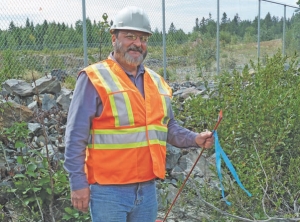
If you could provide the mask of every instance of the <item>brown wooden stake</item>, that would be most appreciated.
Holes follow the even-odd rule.
[[[168,215],[170,212],[177,199],[184,187],[187,181],[196,165],[203,153],[205,149],[206,148],[202,148],[202,150],[199,155],[193,166],[190,171],[180,188],[177,194],[169,208],[163,220],[163,222],[165,222],[168,216]]]
[[[162,222],[165,222],[172,208],[181,192],[190,176],[197,163],[202,155],[205,149],[205,147],[203,147],[202,150],[199,155],[190,171],[185,179],[178,192],[172,203],[169,208]],[[211,133],[210,137],[212,137],[214,132],[216,131],[223,117],[223,114],[221,109],[218,118],[218,120],[215,126],[214,127],[213,131]],[[156,220],[156,222],[161,222],[161,220]],[[205,146],[205,141],[204,144]]]

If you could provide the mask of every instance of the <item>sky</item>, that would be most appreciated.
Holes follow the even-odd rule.
[[[134,5],[143,8],[149,16],[151,22],[152,30],[156,28],[161,31],[163,26],[162,11],[164,1],[165,7],[165,27],[167,32],[172,21],[176,29],[181,29],[186,32],[191,32],[195,24],[196,18],[208,18],[210,13],[215,22],[217,19],[217,0],[126,0],[120,1],[102,0],[28,0],[24,1],[16,0],[0,0],[0,29],[7,29],[12,20],[16,26],[25,26],[25,22],[27,18],[35,25],[42,24],[44,20],[51,22],[59,22],[74,26],[75,22],[82,19],[82,11],[83,13],[82,2],[85,1],[86,5],[85,9],[87,17],[96,22],[101,21],[103,13],[107,13],[110,21],[119,10],[128,5]],[[228,18],[233,19],[237,13],[242,20],[249,20],[253,21],[258,14],[259,0],[219,0],[220,10],[220,20],[225,11]],[[298,7],[297,0],[272,0],[270,1],[288,5],[285,7],[282,5],[272,3],[261,0],[261,10],[260,14],[263,19],[268,12],[273,16],[281,18],[284,16],[284,8],[286,8],[286,14],[287,18],[291,17],[296,9],[288,6]]]

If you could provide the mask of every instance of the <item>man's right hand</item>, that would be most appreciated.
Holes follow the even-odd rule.
[[[88,212],[89,203],[90,199],[90,191],[89,187],[78,190],[72,191],[71,192],[71,202],[74,208],[75,208],[80,211],[84,212]]]

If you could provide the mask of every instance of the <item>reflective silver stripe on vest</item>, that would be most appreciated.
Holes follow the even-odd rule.
[[[128,94],[123,88],[121,84],[116,76],[110,69],[107,63],[100,63],[93,65],[93,69],[101,81],[104,86],[106,91],[107,91],[110,102],[112,109],[113,116],[115,117],[115,125],[116,127],[123,126],[127,126],[134,125],[134,118],[131,106],[129,99]],[[123,109],[125,105],[126,109]]]
[[[158,75],[153,70],[146,68],[146,69],[154,83],[155,83],[158,89],[161,96],[163,107],[164,112],[165,116],[162,120],[162,124],[167,124],[171,115],[171,96],[169,91],[162,82],[162,81]]]
[[[167,105],[166,106],[165,108],[165,106],[163,107],[165,115],[165,116],[162,120],[163,125],[164,124],[167,124],[170,119],[171,113],[171,101],[170,97],[162,95],[161,96],[162,101],[163,99],[163,104]]]
[[[137,148],[150,145],[149,144],[157,144],[166,145],[167,135],[167,128],[159,126],[148,126],[148,137],[149,141],[147,140],[146,131],[146,127],[141,127],[130,129],[120,129],[114,130],[110,129],[100,130],[91,130],[91,134],[95,133],[89,137],[89,143],[88,147],[98,149],[122,149]]]
[[[118,93],[109,95],[110,105],[111,103],[113,113],[115,118],[115,126],[117,127],[122,126],[126,126],[133,125],[133,121],[130,121],[129,118],[128,111],[128,107],[126,110],[124,107],[124,102],[126,97],[128,100],[128,96],[127,92],[121,92],[123,93]],[[130,108],[131,110],[131,105]]]
[[[153,81],[156,85],[158,88],[160,94],[163,94],[171,96],[169,91],[164,85],[161,80],[159,75],[152,70],[147,68],[145,68],[146,70],[149,74]]]
[[[94,65],[93,66],[94,71],[98,71],[97,74],[102,81],[107,87],[105,87],[105,88],[108,94],[111,93],[115,92],[124,91],[123,87],[122,86],[119,81],[115,81],[115,80],[107,68],[103,63],[98,63]]]
[[[150,140],[152,140],[156,138],[160,141],[166,141],[167,139],[167,132],[163,132],[155,130],[150,130],[148,131],[149,139]]]

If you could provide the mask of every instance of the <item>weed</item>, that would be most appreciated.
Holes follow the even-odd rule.
[[[74,90],[75,89],[76,81],[77,80],[76,77],[72,76],[67,76],[64,81],[63,85],[68,89]]]

